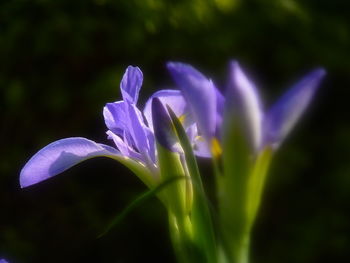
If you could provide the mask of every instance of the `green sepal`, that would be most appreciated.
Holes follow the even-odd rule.
[[[201,262],[194,259],[197,258],[195,251],[196,251],[193,241],[192,221],[190,217],[191,209],[189,206],[190,202],[188,198],[192,199],[191,195],[192,193],[188,191],[187,185],[189,180],[176,182],[165,189],[161,193],[164,198],[166,207],[168,211],[170,232],[171,237],[175,252],[179,262],[189,263],[194,262]],[[160,171],[161,179],[166,181],[181,176],[189,179],[183,168],[179,153],[172,152],[157,141],[156,145],[158,154],[158,162]]]
[[[166,181],[179,176],[185,176],[185,172],[182,166],[179,154],[171,151],[164,147],[158,142],[156,144],[158,156],[157,155],[161,179],[161,181]],[[186,206],[186,184],[185,180],[180,182],[177,182],[167,188],[164,192],[165,200],[167,208],[171,210],[177,218],[183,217],[187,214],[188,210]]]
[[[125,166],[133,172],[144,184],[150,188],[152,188],[158,184],[159,184],[159,175],[154,173],[155,172],[151,172],[149,168],[144,164],[131,158],[124,156],[120,156],[115,155],[111,156],[105,156],[111,158],[119,162]]]
[[[261,202],[262,196],[267,174],[268,169],[273,155],[273,151],[271,147],[267,147],[260,152],[255,161],[252,169],[248,179],[247,188],[247,194],[246,211],[249,228],[251,228],[254,222]]]
[[[193,241],[198,247],[198,253],[203,255],[200,262],[204,262],[213,263],[217,262],[216,244],[214,230],[207,199],[205,193],[196,160],[192,150],[192,147],[189,141],[186,133],[179,120],[171,108],[167,106],[167,108],[174,126],[177,136],[184,152],[185,159],[189,174],[192,181],[193,189],[193,202],[191,218],[193,229]]]
[[[267,172],[272,156],[273,150],[268,147],[258,152],[253,149],[245,131],[242,127],[244,123],[240,116],[231,112],[226,112],[223,134],[223,150],[222,163],[223,171],[222,176],[217,176],[217,187],[222,244],[229,262],[246,263],[248,262],[249,247],[251,231],[253,226],[260,203]]]
[[[217,186],[217,195],[219,211],[221,242],[229,262],[235,262],[240,263],[244,262],[244,258],[248,257],[249,235],[246,210],[247,186],[249,174],[253,163],[253,157],[247,139],[237,123],[239,120],[230,114],[226,114],[222,139],[222,144],[223,152],[221,160],[222,170],[223,170],[221,175],[216,176]]]

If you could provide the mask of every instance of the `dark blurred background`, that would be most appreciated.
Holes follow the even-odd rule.
[[[220,87],[226,82],[227,62],[233,58],[238,59],[259,86],[267,107],[294,81],[313,68],[321,65],[327,69],[328,75],[308,112],[277,154],[270,173],[262,207],[253,234],[252,263],[297,262],[350,262],[350,159],[350,125],[349,121],[350,73],[350,3],[342,0],[269,0],[206,0],[183,1],[133,0],[118,1],[104,0],[86,1],[13,0],[0,2],[0,110],[1,114],[0,181],[0,256],[14,262],[175,262],[168,234],[166,213],[159,201],[154,198],[135,210],[123,223],[102,239],[95,238],[110,220],[146,188],[130,171],[112,160],[100,158],[83,163],[52,179],[26,189],[20,189],[18,180],[20,169],[35,152],[52,141],[65,137],[80,136],[107,143],[102,112],[103,104],[120,99],[119,83],[126,67],[131,64],[141,66],[145,78],[140,101],[141,107],[149,95],[157,89],[172,86],[172,82],[165,68],[166,61],[173,60],[191,63],[212,78]],[[213,185],[209,173],[204,173],[209,192]],[[210,165],[201,161],[207,172]]]

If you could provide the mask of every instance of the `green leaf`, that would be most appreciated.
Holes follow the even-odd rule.
[[[99,238],[103,236],[108,233],[111,229],[117,225],[123,220],[124,220],[127,215],[149,199],[160,193],[164,188],[169,187],[169,185],[174,183],[177,181],[186,179],[186,177],[184,176],[177,176],[164,181],[152,189],[146,191],[140,195],[133,201],[120,213],[112,220],[106,228],[98,237]]]
[[[191,217],[193,228],[193,236],[195,244],[197,244],[201,253],[205,255],[206,262],[212,263],[213,262],[217,262],[216,251],[216,244],[213,226],[208,204],[197,164],[195,157],[192,150],[192,147],[188,139],[185,131],[180,122],[171,108],[167,106],[168,111],[172,120],[175,130],[183,150],[187,166],[193,185],[193,205]]]

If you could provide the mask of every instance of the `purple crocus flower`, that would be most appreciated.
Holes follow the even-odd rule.
[[[233,104],[233,108],[239,111],[243,116],[253,148],[257,151],[267,146],[277,149],[295,125],[310,103],[321,81],[325,74],[325,70],[321,68],[316,69],[310,72],[295,84],[284,94],[281,97],[266,113],[263,109],[260,97],[256,88],[252,81],[246,75],[236,61],[230,62],[230,73],[228,87],[228,97],[233,97]]]
[[[259,95],[254,85],[246,76],[236,61],[230,62],[230,70],[229,81],[226,99],[224,99],[211,80],[208,79],[201,73],[188,64],[172,62],[168,63],[168,68],[171,74],[183,93],[198,124],[200,131],[205,137],[212,150],[216,147],[213,142],[220,132],[220,126],[222,122],[224,103],[226,108],[232,108],[237,111],[241,118],[244,119],[252,146],[257,151],[268,145],[276,149],[280,145],[307,107],[312,99],[322,78],[325,74],[324,69],[317,69],[308,74],[288,91],[265,113],[262,108]]]
[[[123,100],[112,103],[107,103],[103,110],[104,119],[108,130],[107,132],[108,138],[114,141],[116,148],[95,142],[85,138],[77,137],[68,138],[59,140],[48,145],[35,154],[27,163],[22,170],[20,174],[20,183],[21,187],[26,187],[42,181],[56,175],[81,162],[88,159],[102,156],[114,159],[122,163],[132,170],[145,184],[151,187],[158,183],[160,179],[157,163],[153,125],[151,104],[152,98],[158,98],[161,103],[169,105],[179,118],[184,119],[184,123],[189,137],[192,138],[193,145],[198,145],[196,153],[201,156],[207,156],[205,149],[201,149],[200,143],[196,143],[197,133],[197,128],[193,120],[188,112],[188,107],[179,90],[162,90],[155,93],[147,102],[143,113],[137,108],[137,104],[139,93],[143,79],[142,71],[137,67],[128,66],[120,85]]]

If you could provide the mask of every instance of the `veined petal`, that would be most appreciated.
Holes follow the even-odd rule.
[[[58,174],[83,161],[92,158],[102,156],[111,157],[120,156],[120,152],[113,148],[106,145],[98,144],[85,138],[77,137],[73,137],[56,141],[48,145],[35,154],[26,164],[22,170],[20,176],[20,183],[21,187],[26,187],[40,182]]]
[[[107,103],[103,110],[103,112],[105,123],[109,130],[118,135],[122,135],[124,130],[127,128],[126,119],[127,119],[127,115],[125,110],[126,104],[124,101],[119,101],[117,102],[111,103]]]
[[[121,87],[122,96],[124,101],[129,103],[136,104],[138,100],[139,92],[142,85],[143,79],[143,75],[141,71],[138,67],[128,66],[128,67],[125,73],[121,82],[120,89]]]
[[[153,98],[158,98],[163,105],[164,106],[169,105],[177,116],[180,118],[184,118],[185,123],[193,122],[192,118],[189,117],[190,111],[180,90],[162,90],[155,92],[147,101],[143,112],[148,124],[148,126],[152,131],[153,129],[152,106],[152,102]]]
[[[310,103],[318,87],[320,82],[326,73],[324,69],[316,69],[307,75],[284,94],[271,108],[266,115],[264,121],[264,145],[270,144],[274,147],[278,147],[296,123],[297,121]]]
[[[123,156],[130,157],[137,160],[142,161],[142,158],[140,154],[135,151],[124,141],[120,137],[109,130],[109,131],[106,132],[108,136],[108,138],[113,140],[116,146]]]
[[[235,60],[230,63],[230,72],[228,88],[229,95],[233,98],[228,107],[233,107],[242,117],[251,138],[252,145],[254,149],[258,149],[260,146],[262,138],[262,134],[261,130],[263,113],[262,112],[260,99],[256,89],[254,85],[243,72],[239,65]]]
[[[128,115],[128,124],[127,122],[128,127],[127,131],[130,133],[133,140],[137,149],[141,154],[145,154],[145,153],[149,154],[150,148],[146,130],[148,129],[144,123],[143,120],[141,112],[137,109],[135,105],[130,104],[126,104],[127,111]]]
[[[199,130],[204,136],[209,143],[214,135],[215,137],[217,112],[216,89],[212,81],[208,79],[201,73],[188,64],[169,62],[167,66],[174,80],[181,89],[182,93],[186,100],[197,123]]]

